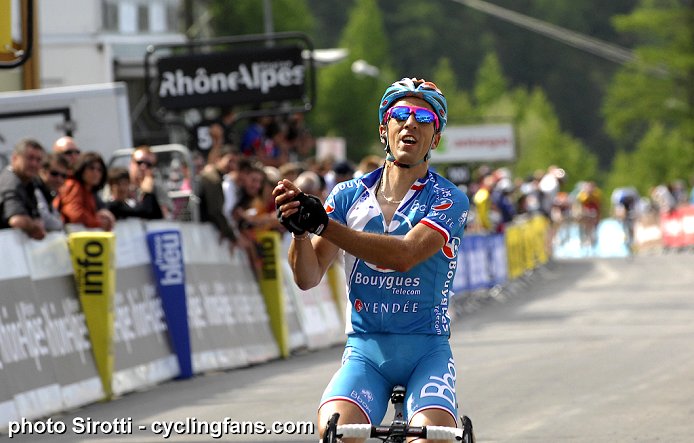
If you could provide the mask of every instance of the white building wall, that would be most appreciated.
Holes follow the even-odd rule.
[[[186,40],[183,35],[166,29],[166,4],[180,4],[183,0],[108,0],[118,5],[118,30],[107,31],[103,30],[103,0],[37,0],[37,6],[39,34],[40,74],[42,87],[69,86],[109,82],[114,80],[113,66],[115,58],[128,61],[143,59],[147,45],[165,43],[180,43]],[[148,6],[147,32],[138,30],[138,7]]]

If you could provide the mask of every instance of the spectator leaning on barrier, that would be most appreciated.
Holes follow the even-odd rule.
[[[153,193],[155,194],[164,218],[170,218],[173,212],[173,204],[169,196],[165,185],[161,183],[156,175],[156,165],[157,161],[156,156],[148,146],[143,145],[138,147],[132,152],[129,166],[130,182],[130,198],[134,199],[137,204],[141,204],[146,193],[142,188],[144,180],[153,180]]]
[[[38,174],[35,191],[39,212],[44,223],[46,231],[59,231],[63,230],[64,226],[60,212],[52,204],[60,189],[63,185],[68,176],[69,170],[69,160],[62,154],[51,153],[45,156],[41,169]]]
[[[69,136],[64,136],[59,138],[55,141],[51,150],[55,153],[64,155],[68,161],[69,164],[68,168],[71,175],[76,163],[79,156],[81,152],[73,138]]]
[[[260,214],[254,209],[255,205],[261,197],[261,194],[266,177],[262,163],[246,158],[239,160],[238,171],[235,177],[235,181],[237,189],[237,200],[232,212],[232,218],[242,230],[268,225],[276,226],[276,218],[274,212],[271,214]]]
[[[143,195],[141,201],[137,202],[133,199],[129,198],[130,192],[130,177],[128,169],[116,167],[112,168],[108,171],[108,183],[110,191],[110,200],[106,202],[106,208],[113,213],[117,220],[133,217],[147,219],[159,219],[163,218],[163,214],[156,197],[154,193],[154,178],[150,175],[146,176],[143,180],[140,187]]]
[[[54,201],[54,205],[60,212],[65,223],[81,224],[88,228],[98,228],[108,231],[112,230],[115,224],[115,218],[111,212],[107,210],[98,193],[106,183],[106,165],[101,155],[95,152],[87,152],[81,154],[75,165],[74,175],[66,180],[65,184],[60,189],[58,195]]]
[[[244,248],[251,245],[246,238],[239,235],[237,230],[224,213],[225,198],[223,188],[224,176],[233,170],[238,154],[232,145],[224,145],[219,149],[216,161],[207,164],[200,174],[198,194],[200,201],[200,216],[202,222],[210,222],[215,226],[221,237],[230,240],[232,248],[237,245]]]
[[[15,147],[12,154],[10,165],[6,166],[0,173],[0,229],[13,228],[20,229],[30,237],[36,239],[43,239],[46,234],[44,223],[40,216],[36,199],[35,188],[35,179],[41,166],[45,152],[39,142],[33,139],[22,139]]]
[[[386,413],[389,395],[394,384],[407,385],[406,422],[413,426],[429,425],[456,426],[455,367],[449,343],[448,299],[469,208],[468,198],[452,183],[429,169],[430,153],[438,146],[447,118],[447,101],[435,84],[424,80],[405,78],[390,85],[379,103],[378,128],[386,153],[386,162],[379,169],[335,187],[323,206],[317,197],[308,195],[287,179],[279,182],[274,192],[283,223],[294,236],[289,249],[289,262],[298,286],[307,290],[319,284],[332,262],[344,251],[349,300],[347,315],[348,338],[341,366],[324,392],[318,414],[320,433],[333,413],[340,413],[340,423],[380,423]],[[435,394],[427,393],[431,380],[445,380],[445,388]],[[353,392],[361,393],[359,403],[350,397]]]

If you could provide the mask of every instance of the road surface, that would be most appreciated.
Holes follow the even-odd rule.
[[[462,412],[472,417],[479,442],[694,442],[694,254],[674,254],[623,259],[556,261],[523,284],[517,284],[496,299],[479,302],[456,320],[451,341],[458,368],[458,395]],[[0,441],[109,443],[218,441],[209,433],[175,433],[164,439],[164,424],[171,422],[180,426],[218,422],[229,416],[228,422],[259,422],[266,425],[315,421],[316,402],[339,362],[341,349],[331,348],[243,369],[209,374],[185,381],[171,381],[144,392],[133,393],[111,402],[91,405],[51,419],[66,426],[65,434],[1,436]],[[317,442],[317,435],[226,435],[220,440],[242,442]],[[105,434],[99,426],[97,421],[107,421],[112,431]],[[100,432],[86,433],[89,422]],[[71,429],[76,423],[78,434]]]

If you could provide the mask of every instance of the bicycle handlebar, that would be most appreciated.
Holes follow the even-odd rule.
[[[405,433],[405,437],[411,437],[426,438],[434,440],[448,440],[463,441],[464,432],[463,429],[441,426],[425,426],[423,427],[417,427],[409,428]],[[372,437],[383,437],[388,436],[391,431],[389,427],[378,427],[368,424],[347,424],[337,426],[337,435],[341,435],[344,438],[357,438],[364,439]]]

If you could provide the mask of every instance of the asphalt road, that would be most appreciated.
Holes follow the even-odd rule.
[[[497,298],[469,305],[469,309],[456,320],[451,341],[458,368],[458,394],[462,412],[472,417],[479,442],[694,442],[694,254],[664,256],[555,262],[522,284],[517,284]],[[339,363],[341,349],[333,348],[243,369],[204,375],[191,380],[168,382],[148,391],[133,393],[111,402],[92,405],[51,419],[66,424],[65,434],[2,436],[0,441],[103,442],[183,442],[216,441],[211,434],[176,434],[164,439],[158,422],[213,422],[228,417],[230,421],[287,422],[313,422],[320,394]],[[317,441],[317,435],[253,435],[225,435],[221,440],[242,442]],[[88,423],[87,419],[132,426],[131,434],[125,426],[120,426],[121,433],[76,433],[71,430],[72,424]]]

